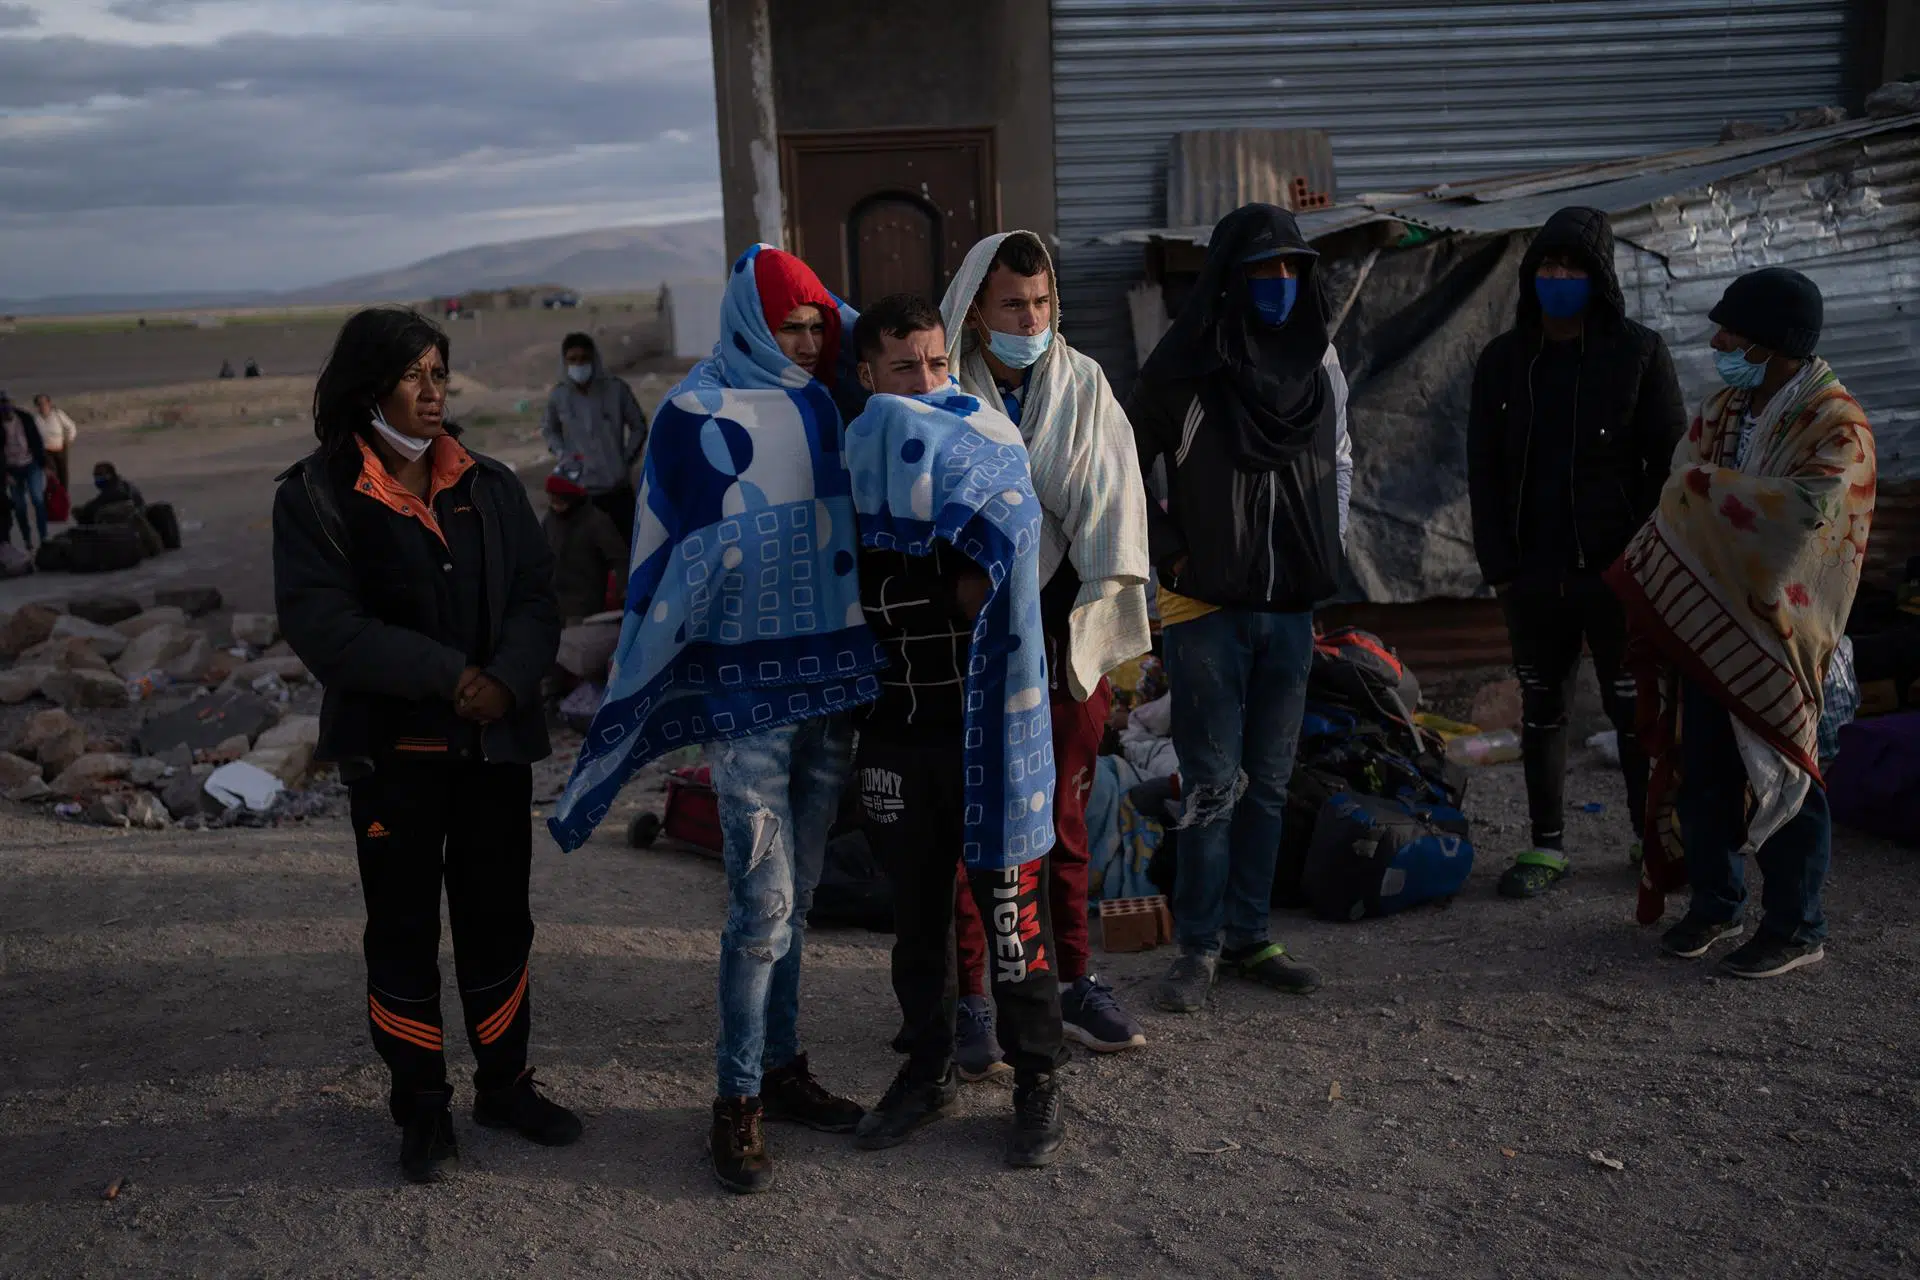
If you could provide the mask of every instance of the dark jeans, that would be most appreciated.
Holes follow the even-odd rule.
[[[1223,942],[1236,949],[1266,942],[1288,786],[1295,759],[1313,650],[1312,619],[1310,613],[1268,613],[1224,609],[1165,628],[1166,670],[1172,694],[1172,734],[1180,765],[1187,817],[1180,834],[1174,909],[1178,942],[1185,953],[1217,954]]]
[[[1649,764],[1636,736],[1636,694],[1634,678],[1622,667],[1627,625],[1622,605],[1598,576],[1580,573],[1554,588],[1516,586],[1502,597],[1522,698],[1522,749],[1534,847],[1558,851],[1563,848],[1569,709],[1583,643],[1592,655],[1605,711],[1617,734],[1634,838],[1643,838]]]
[[[364,937],[370,1027],[375,1047],[392,1072],[390,1106],[395,1121],[404,1125],[421,1093],[449,1097],[440,1006],[440,898],[444,881],[467,1038],[477,1063],[473,1086],[482,1092],[513,1084],[526,1066],[530,1011],[528,960],[534,931],[529,904],[531,856],[531,769],[523,765],[391,760],[351,784],[351,810],[368,919]]]
[[[631,540],[637,503],[637,494],[635,489],[629,486],[624,486],[591,496],[589,501],[610,517],[623,540]]]
[[[957,980],[954,956],[954,876],[964,838],[963,761],[960,745],[925,747],[882,741],[862,733],[855,761],[864,824],[873,850],[887,869],[894,895],[896,940],[892,952],[892,980],[904,1021],[893,1048],[908,1055],[911,1078],[923,1084],[943,1077],[953,1057]],[[1047,886],[1046,858],[1005,870],[969,870],[968,877],[977,911],[987,923],[989,985],[995,1001],[997,1034],[1008,1060],[1021,1080],[1051,1072],[1065,1060],[1060,1003]]]
[[[1692,898],[1688,917],[1717,923],[1739,919],[1746,905],[1745,857],[1748,776],[1734,736],[1730,714],[1709,691],[1688,680],[1684,682],[1681,716],[1681,778],[1677,807]],[[1801,943],[1819,943],[1827,934],[1820,898],[1831,855],[1831,821],[1825,792],[1816,784],[1810,788],[1799,812],[1758,848],[1756,858],[1763,877],[1760,933]]]
[[[23,467],[5,467],[8,500],[23,537],[23,546],[30,549],[34,546],[33,533],[36,527],[40,544],[45,544],[48,531],[48,518],[44,469],[34,463]]]

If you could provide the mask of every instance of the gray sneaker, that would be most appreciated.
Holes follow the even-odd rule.
[[[971,1083],[1012,1075],[1012,1068],[1005,1060],[995,1032],[993,1007],[985,996],[967,996],[961,998],[956,1007],[954,1060],[961,1080]]]
[[[1214,980],[1217,962],[1216,957],[1195,953],[1183,953],[1173,962],[1157,988],[1155,1000],[1158,1007],[1169,1012],[1190,1013],[1202,1010]]]

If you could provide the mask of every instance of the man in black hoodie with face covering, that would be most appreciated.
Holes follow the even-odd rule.
[[[1180,953],[1155,997],[1162,1009],[1188,1013],[1202,1008],[1218,967],[1276,990],[1304,994],[1319,986],[1319,976],[1269,937],[1269,910],[1283,819],[1313,651],[1312,608],[1335,593],[1340,568],[1345,381],[1329,344],[1328,310],[1315,273],[1317,258],[1289,212],[1259,203],[1232,212],[1213,229],[1202,274],[1174,323],[1144,367],[1126,410],[1135,430],[1143,477],[1165,460],[1168,508],[1148,499],[1149,550],[1159,578],[1174,739],[1187,803],[1173,907]]]
[[[1654,509],[1688,418],[1670,355],[1659,335],[1627,318],[1613,263],[1613,234],[1604,212],[1572,206],[1552,216],[1523,257],[1516,326],[1488,344],[1475,369],[1469,424],[1469,480],[1476,551],[1484,577],[1502,600],[1522,693],[1523,753],[1533,841],[1500,880],[1505,897],[1528,898],[1558,882],[1569,870],[1563,851],[1569,699],[1583,644],[1592,654],[1606,712],[1617,731],[1634,836],[1643,834],[1648,765],[1635,737],[1634,682],[1621,665],[1626,636],[1625,611],[1600,578]]]

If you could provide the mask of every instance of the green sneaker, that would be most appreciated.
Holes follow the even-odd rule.
[[[1513,865],[1502,876],[1498,884],[1498,891],[1501,896],[1514,899],[1524,899],[1539,895],[1566,877],[1570,872],[1569,864],[1560,852],[1543,849],[1532,849],[1518,855]]]

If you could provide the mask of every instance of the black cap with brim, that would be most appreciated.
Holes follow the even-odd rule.
[[[1815,354],[1823,325],[1823,298],[1817,285],[1804,274],[1785,267],[1768,267],[1742,275],[1731,283],[1708,316],[1711,322],[1787,358],[1806,359]]]

